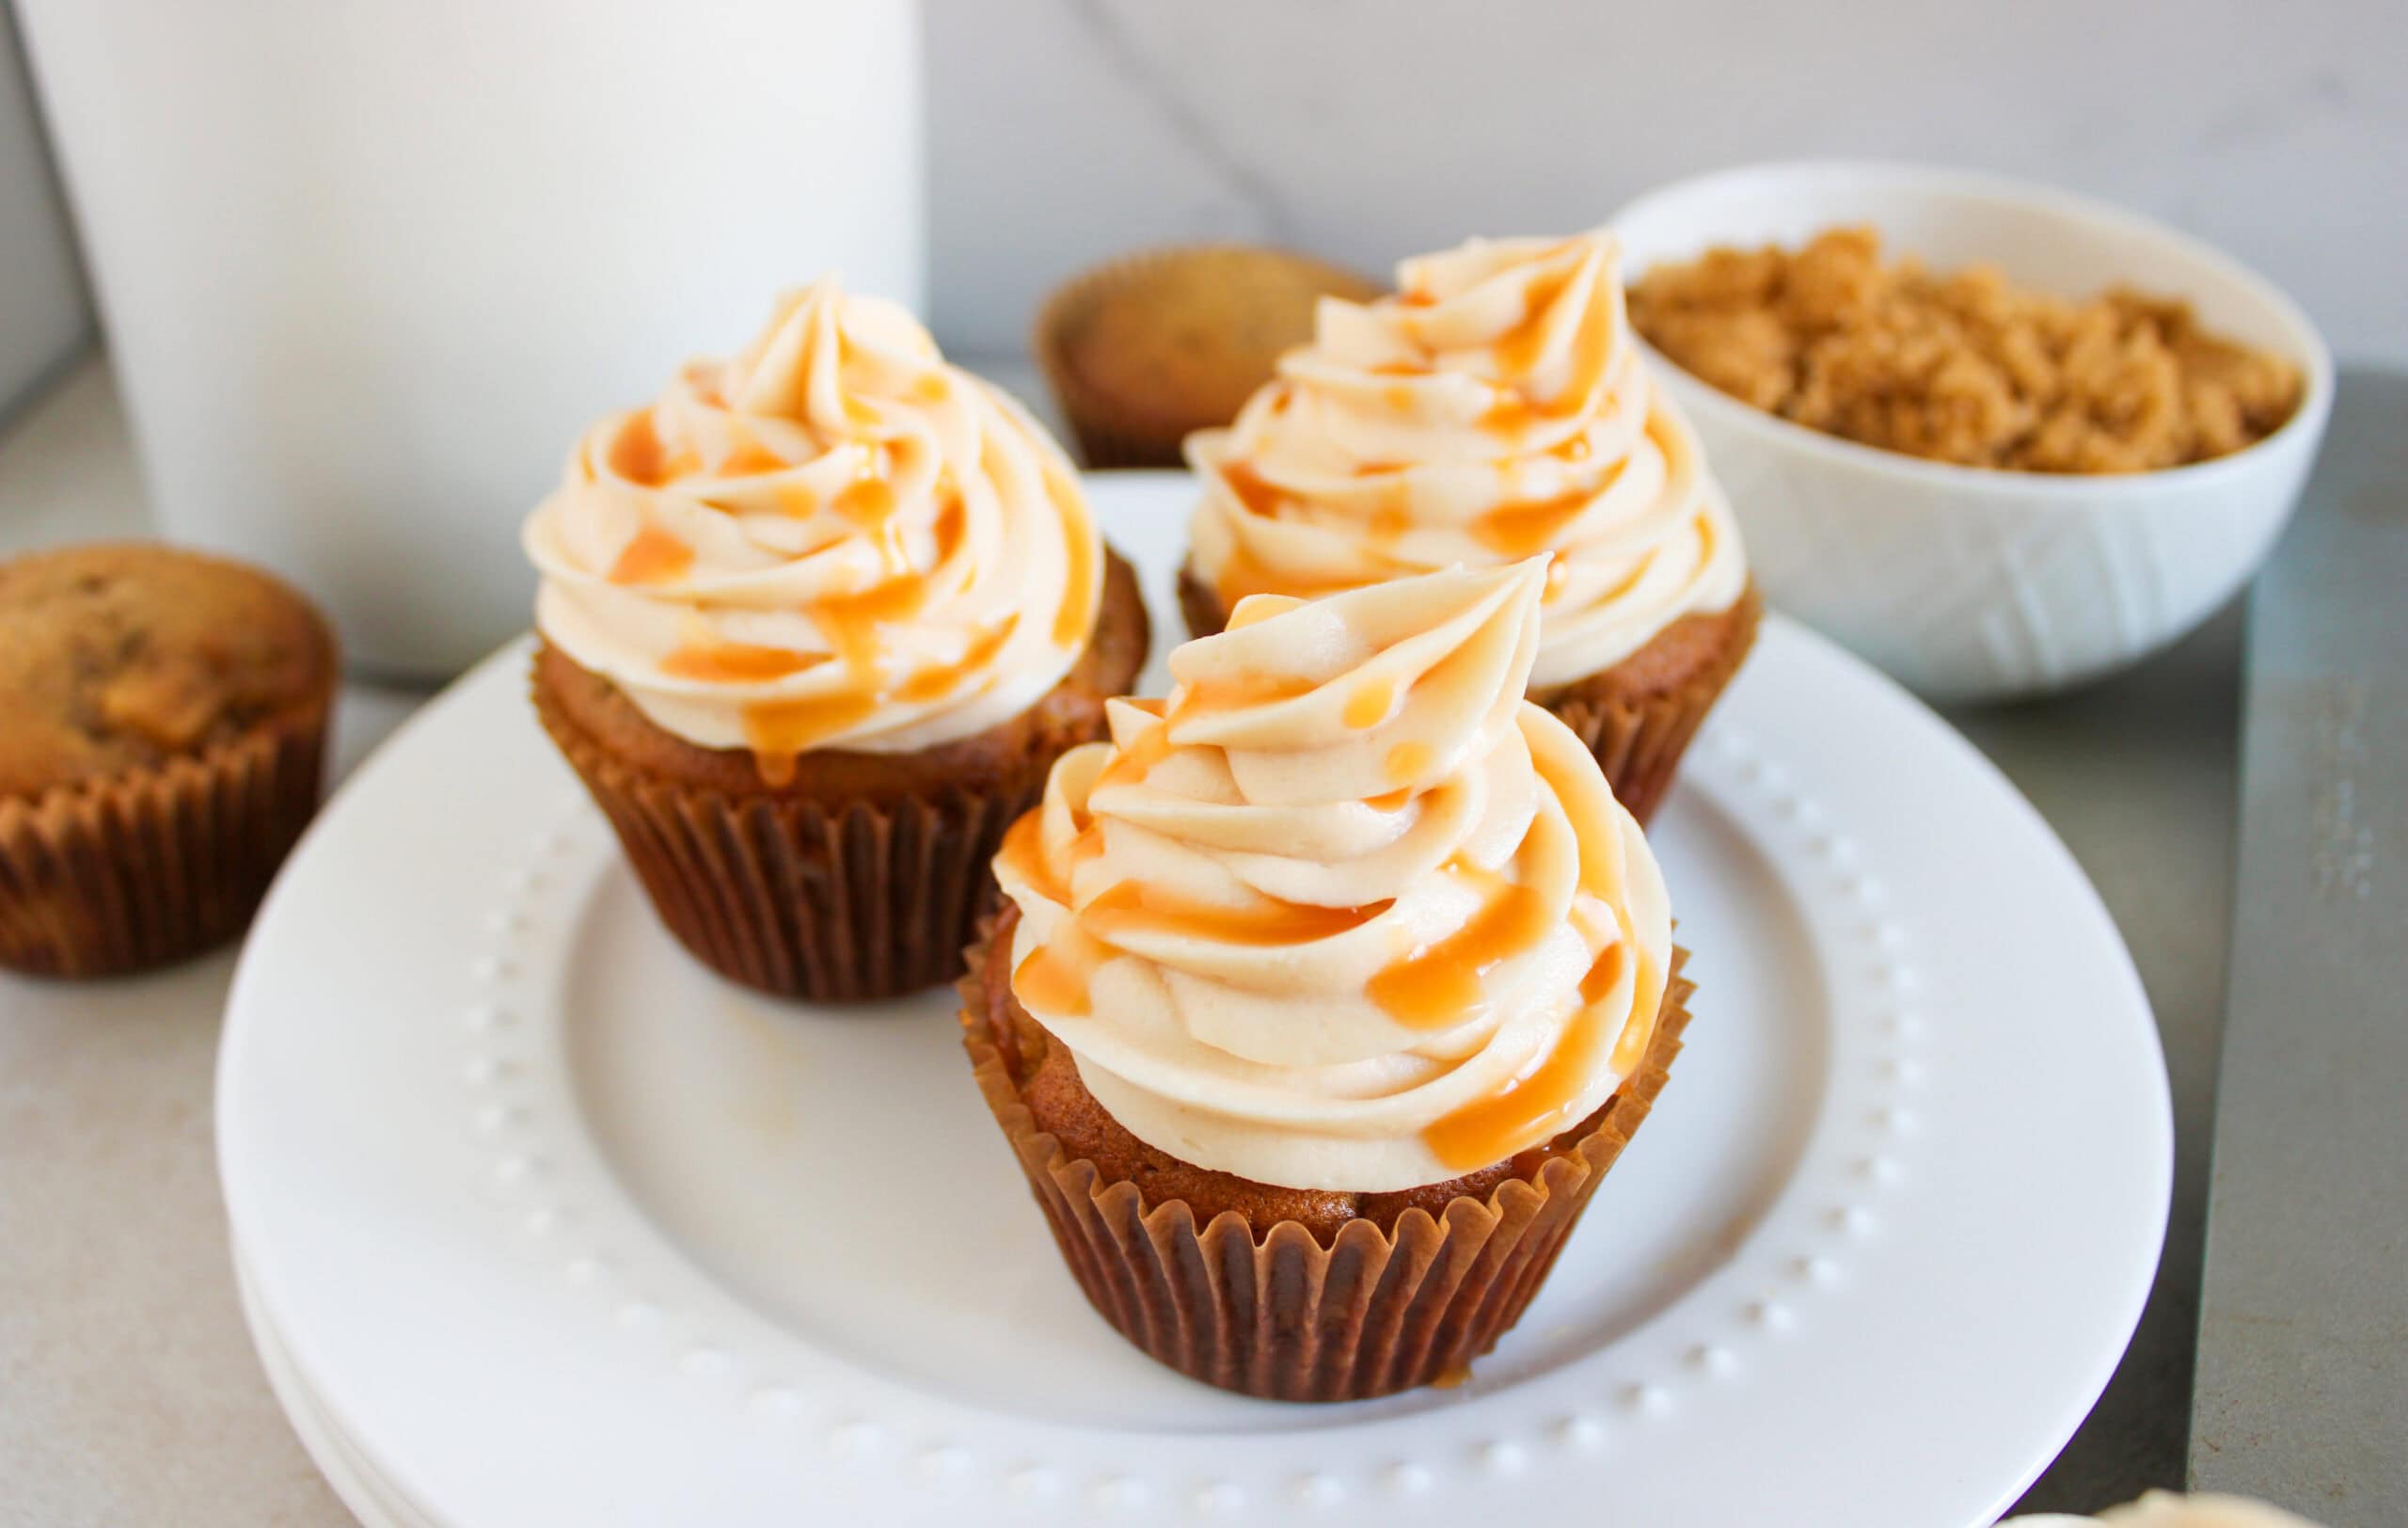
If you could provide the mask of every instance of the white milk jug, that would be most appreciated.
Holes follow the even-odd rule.
[[[836,269],[855,288],[922,305],[925,240],[917,8],[897,0],[18,0],[162,533],[277,568],[333,613],[354,662],[372,671],[429,676],[454,672],[527,624],[532,580],[515,545],[518,520],[550,486],[585,424],[651,395],[689,355],[735,348],[756,328],[777,289]]]

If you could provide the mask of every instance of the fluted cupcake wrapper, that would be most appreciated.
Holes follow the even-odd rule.
[[[1751,582],[1741,597],[1743,618],[1738,635],[1717,654],[1714,663],[1676,689],[1638,702],[1599,700],[1572,691],[1536,699],[1576,734],[1597,760],[1619,802],[1645,827],[1669,792],[1687,745],[1751,651],[1761,619],[1761,597]],[[1197,637],[1220,631],[1228,617],[1214,591],[1182,567],[1177,592],[1189,631]]]
[[[995,899],[990,862],[1010,824],[1039,801],[1046,771],[1039,766],[989,792],[959,788],[880,804],[728,795],[669,782],[642,780],[613,762],[564,720],[539,684],[535,701],[547,729],[607,817],[663,924],[696,958],[728,979],[768,993],[824,1003],[889,998],[949,982],[959,976],[960,951]]]
[[[1592,752],[1618,799],[1642,826],[1648,825],[1671,788],[1680,761],[1701,725],[1751,651],[1761,619],[1761,598],[1751,583],[1742,597],[1745,618],[1740,633],[1719,652],[1713,664],[1673,691],[1637,703],[1603,702],[1573,693],[1541,699],[1539,703],[1564,723]]]
[[[322,712],[308,722],[263,728],[238,741],[104,781],[62,787],[29,800],[0,801],[0,966],[47,976],[95,977],[135,972],[195,956],[230,938],[246,926],[280,865],[318,808],[326,717]]]
[[[1418,1207],[1404,1210],[1388,1233],[1368,1219],[1346,1223],[1324,1248],[1304,1225],[1288,1219],[1264,1227],[1229,1209],[1201,1227],[1183,1200],[1148,1205],[1133,1181],[1105,1182],[1093,1161],[1070,1159],[1055,1138],[1038,1129],[990,1032],[977,976],[964,979],[964,1040],[980,1090],[1016,1155],[1069,1267],[1097,1313],[1152,1358],[1208,1384],[1268,1399],[1335,1402],[1376,1397],[1461,1374],[1515,1324],[1542,1283],[1600,1182],[1650,1110],[1682,1043],[1691,985],[1678,974],[1686,954],[1676,950],[1673,976],[1643,1061],[1584,1136],[1556,1149],[1529,1179],[1510,1178],[1484,1199],[1455,1198],[1437,1218]],[[972,949],[970,971],[984,969],[983,949]]]

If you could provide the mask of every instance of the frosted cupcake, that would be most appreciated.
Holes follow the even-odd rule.
[[[1217,631],[1237,601],[1256,592],[1311,597],[1453,565],[1496,565],[1548,555],[1541,644],[1530,669],[1530,692],[1588,744],[1624,804],[1644,823],[1668,788],[1682,750],[1751,645],[1760,613],[1735,522],[1688,424],[1648,378],[1626,324],[1616,242],[1602,231],[1562,240],[1478,241],[1399,266],[1399,293],[1367,305],[1323,299],[1312,345],[1290,353],[1229,429],[1191,436],[1186,454],[1207,487],[1195,517],[1180,597],[1192,633]]]
[[[943,361],[928,335],[901,309],[822,282],[781,299],[767,328],[733,360],[690,363],[657,401],[598,423],[573,452],[561,487],[528,518],[522,539],[541,576],[533,697],[545,725],[608,815],[664,923],[702,960],[731,979],[773,992],[832,1000],[887,996],[950,980],[993,888],[986,867],[1006,826],[1036,800],[1054,759],[1105,731],[1104,698],[1126,690],[1144,660],[1147,624],[1131,570],[1101,544],[1073,470],[1040,427],[1003,392]]]
[[[1434,574],[1307,602],[1262,595],[1241,603],[1227,632],[1179,648],[1168,703],[1114,702],[1111,740],[1070,752],[1054,769],[1041,809],[1015,825],[995,866],[1007,900],[965,983],[965,1039],[979,1081],[1090,1301],[1134,1344],[1201,1380],[1259,1395],[1303,1400],[1358,1399],[1432,1381],[1485,1352],[1519,1316],[1598,1182],[1654,1102],[1687,1021],[1665,889],[1649,848],[1576,736],[1522,696],[1540,641],[1545,562]]]

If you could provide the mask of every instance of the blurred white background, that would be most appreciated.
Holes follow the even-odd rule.
[[[1818,155],[1909,158],[1982,167],[2084,191],[2167,219],[2252,263],[2301,299],[2342,354],[2408,356],[2408,287],[2396,269],[2408,237],[2408,5],[2397,0],[2002,0],[1972,6],[1917,0],[1693,0],[1650,4],[1540,0],[927,0],[932,287],[939,337],[966,353],[1017,350],[1038,295],[1079,264],[1140,243],[1218,235],[1297,245],[1382,274],[1396,258],[1477,233],[1551,232],[1593,223],[1647,185],[1745,160]]]
[[[1143,243],[1221,235],[1289,243],[1381,272],[1396,258],[1478,232],[1549,231],[1594,221],[1648,184],[1746,159],[1819,154],[1908,157],[1985,167],[2079,189],[2167,218],[2250,262],[2299,297],[2344,355],[2408,357],[2408,288],[2394,268],[2408,241],[2408,8],[2397,0],[2028,0],[1972,7],[1890,0],[1804,6],[1730,0],[1643,5],[1554,0],[925,0],[932,317],[946,345],[973,358],[1017,354],[1041,293],[1080,264]],[[0,49],[0,411],[88,334],[87,311],[13,49]],[[796,146],[801,176],[823,147]]]

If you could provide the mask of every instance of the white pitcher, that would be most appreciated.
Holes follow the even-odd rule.
[[[330,609],[356,664],[425,676],[456,671],[526,624],[532,583],[515,530],[593,418],[648,397],[687,356],[737,345],[756,327],[777,288],[837,268],[853,287],[922,305],[925,242],[917,9],[899,0],[18,0],[161,530],[173,539],[219,548],[278,569]]]

